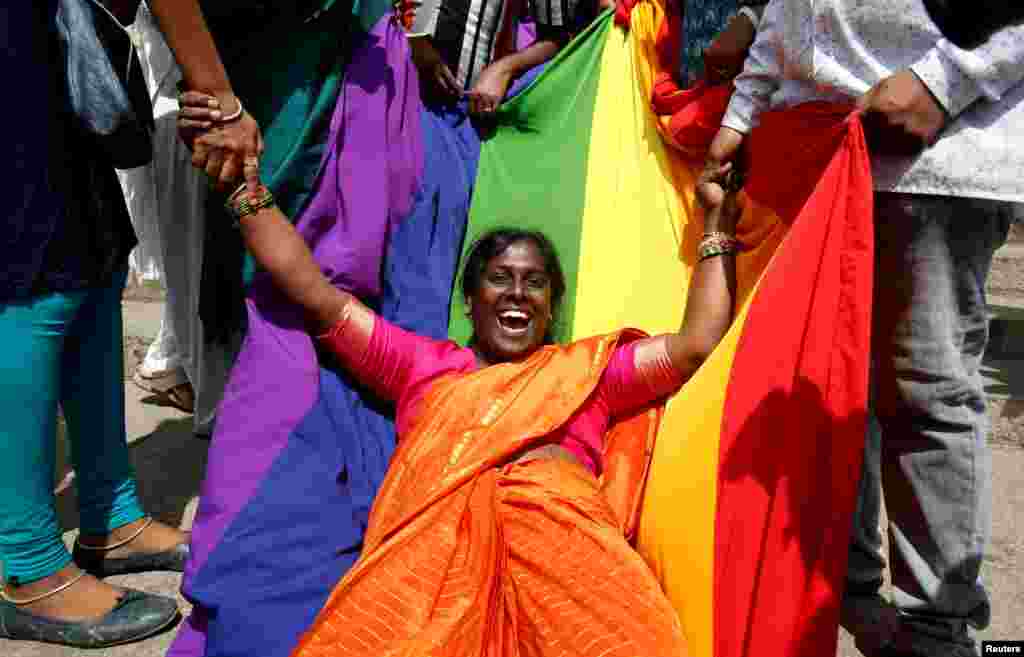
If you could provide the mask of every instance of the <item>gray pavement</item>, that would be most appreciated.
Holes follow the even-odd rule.
[[[1024,463],[1024,353],[1014,352],[986,362],[986,383],[991,396],[990,411],[993,422],[994,490],[993,541],[982,571],[994,601],[991,627],[979,635],[983,639],[1005,639],[1024,640]],[[148,395],[126,380],[125,389],[128,413],[128,433],[132,457],[137,469],[141,493],[146,508],[162,520],[188,530],[191,526],[204,469],[208,442],[191,434],[191,417],[172,408],[145,403]],[[0,657],[79,657],[99,655],[113,657],[163,657],[175,633],[174,629],[140,643],[95,651],[83,651],[36,643],[0,640]],[[160,303],[151,301],[125,301],[125,326],[128,337],[151,339],[157,334],[162,308]],[[184,611],[189,607],[178,591],[180,575],[153,573],[112,578],[112,582],[156,593],[177,596]],[[59,515],[67,530],[65,540],[70,544],[77,532],[73,479],[66,466],[59,466],[57,495]],[[836,657],[860,657],[848,636],[841,632]]]

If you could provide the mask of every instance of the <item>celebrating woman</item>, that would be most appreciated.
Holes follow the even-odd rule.
[[[481,237],[467,259],[461,283],[475,331],[469,348],[417,336],[383,320],[325,278],[302,240],[265,190],[249,197],[243,189],[230,200],[249,250],[284,293],[306,312],[322,343],[354,377],[396,403],[399,446],[374,506],[360,560],[341,581],[294,654],[442,654],[514,654],[527,645],[544,654],[560,646],[578,654],[686,654],[676,616],[650,571],[628,543],[662,401],[691,376],[729,328],[733,315],[736,201],[723,187],[729,167],[706,173],[699,192],[706,208],[706,230],[685,315],[679,332],[647,338],[630,329],[564,346],[547,344],[564,287],[560,265],[549,241],[538,233],[504,229]]]

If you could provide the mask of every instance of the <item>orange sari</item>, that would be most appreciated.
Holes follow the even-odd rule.
[[[598,479],[580,465],[560,460],[531,460],[509,463],[517,454],[538,444],[572,417],[594,390],[618,341],[637,338],[637,332],[620,332],[577,342],[567,347],[547,346],[522,362],[497,365],[466,374],[441,376],[430,387],[417,408],[400,421],[401,440],[371,513],[362,556],[337,587],[292,655],[299,657],[357,655],[373,656],[502,657],[565,655],[620,657],[685,655],[685,648],[676,615],[651,572],[625,539],[632,534],[662,407],[652,407],[613,424],[605,440],[604,471]]]

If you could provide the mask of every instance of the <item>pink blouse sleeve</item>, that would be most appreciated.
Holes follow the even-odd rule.
[[[364,384],[386,399],[397,401],[413,386],[436,369],[430,366],[442,363],[444,354],[452,348],[452,344],[418,335],[404,330],[380,317],[361,303],[353,299],[346,306],[341,318],[320,341],[334,353],[345,368]]]
[[[677,391],[685,381],[669,358],[665,336],[657,336],[634,341],[618,347],[614,353],[599,383],[596,393],[605,401],[612,417],[628,414]]]

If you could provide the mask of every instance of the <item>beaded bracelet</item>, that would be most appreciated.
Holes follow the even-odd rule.
[[[701,262],[710,258],[722,255],[731,255],[735,253],[735,250],[729,249],[725,247],[716,245],[708,245],[700,249],[699,254],[698,262]]]
[[[719,245],[732,250],[740,250],[742,245],[733,235],[719,231],[705,233],[700,243],[701,246],[708,244],[712,244]]]
[[[254,214],[260,210],[273,206],[275,202],[273,195],[267,188],[262,187],[261,192],[255,199],[243,194],[246,188],[244,184],[231,195],[225,203],[225,207],[234,218],[234,227],[239,227],[241,219],[249,215]]]
[[[733,254],[740,250],[741,244],[735,237],[723,232],[712,232],[704,235],[698,247],[698,260],[702,261],[708,258],[723,255]]]

